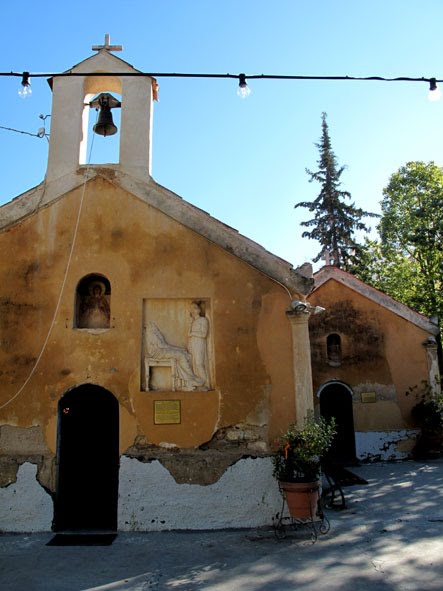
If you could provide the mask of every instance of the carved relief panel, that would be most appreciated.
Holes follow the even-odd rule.
[[[143,390],[170,391],[206,391],[212,389],[212,369],[213,361],[210,316],[210,302],[206,299],[150,299],[143,302],[143,333],[141,386]]]

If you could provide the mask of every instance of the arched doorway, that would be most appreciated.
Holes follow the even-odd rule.
[[[327,455],[327,459],[335,463],[345,464],[352,464],[356,462],[356,451],[352,399],[352,392],[349,387],[342,383],[338,382],[331,382],[323,386],[319,391],[320,405],[320,414],[327,419],[335,418],[337,432],[332,445]]]
[[[116,530],[117,524],[118,479],[119,457],[119,412],[118,401],[110,392],[101,387],[90,384],[84,384],[69,391],[61,399],[58,406],[57,479],[54,525],[54,531],[78,530]]]

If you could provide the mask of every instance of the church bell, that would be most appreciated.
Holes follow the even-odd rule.
[[[90,107],[100,111],[99,112],[97,123],[93,127],[94,132],[105,137],[116,134],[118,130],[113,121],[111,110],[113,108],[117,108],[121,107],[121,102],[119,101],[109,93],[102,93],[89,103]]]

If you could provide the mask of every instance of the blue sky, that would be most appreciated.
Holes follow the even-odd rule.
[[[313,258],[319,249],[317,242],[301,238],[300,221],[310,218],[308,211],[292,207],[299,201],[314,199],[320,186],[310,182],[305,169],[315,170],[318,153],[315,145],[321,134],[321,112],[327,112],[332,145],[340,165],[348,166],[342,177],[344,189],[350,191],[357,206],[378,213],[383,190],[393,172],[410,160],[433,161],[442,166],[443,100],[435,104],[427,101],[428,84],[414,82],[250,81],[252,95],[244,101],[237,97],[235,80],[161,78],[159,103],[155,103],[153,141],[153,179],[296,266]],[[439,0],[279,0],[125,0],[94,3],[79,0],[74,3],[24,0],[2,4],[2,50],[0,72],[61,72],[93,54],[90,46],[103,43],[105,33],[111,34],[111,42],[125,46],[118,56],[144,72],[168,72],[325,75],[443,78],[443,2]],[[0,203],[5,203],[44,180],[48,141],[0,129],[1,155]],[[0,126],[36,133],[42,122],[38,115],[51,113],[51,92],[44,78],[32,79],[32,97],[24,101],[17,96],[20,79],[2,76]],[[105,138],[96,138],[92,160],[98,162]]]

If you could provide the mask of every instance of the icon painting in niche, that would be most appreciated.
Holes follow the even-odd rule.
[[[110,304],[111,290],[109,281],[105,277],[98,275],[90,275],[83,278],[79,283],[77,288],[76,303],[76,328],[102,329],[110,327]]]

